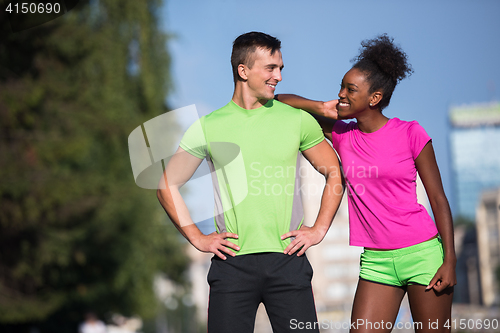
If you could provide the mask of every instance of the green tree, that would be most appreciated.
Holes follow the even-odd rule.
[[[10,31],[4,11],[0,12],[0,23],[3,27],[0,38],[0,222],[0,330],[19,331],[32,325],[49,332],[73,332],[84,311],[90,309],[100,314],[119,312],[125,315],[137,314],[145,318],[155,315],[157,306],[152,288],[153,276],[162,271],[172,280],[182,283],[187,263],[178,234],[165,217],[157,202],[154,192],[138,188],[133,180],[128,153],[127,138],[130,132],[145,121],[166,111],[165,98],[170,89],[169,64],[170,60],[166,48],[167,36],[159,30],[157,12],[162,3],[158,0],[135,1],[101,0],[89,3],[83,2],[63,16],[37,27],[15,33]]]
[[[462,215],[458,215],[453,218],[454,222],[454,226],[463,226],[467,229],[474,229],[475,227],[475,221],[472,219],[468,217]]]

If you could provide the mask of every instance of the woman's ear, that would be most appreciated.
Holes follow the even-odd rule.
[[[379,91],[375,91],[371,96],[369,102],[371,107],[376,107],[377,105],[381,100],[383,96],[383,93]]]

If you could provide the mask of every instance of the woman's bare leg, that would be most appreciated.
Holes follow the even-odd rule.
[[[389,333],[394,325],[400,306],[402,300],[405,294],[405,290],[403,288],[381,284],[360,279],[358,283],[353,306],[351,318],[351,328],[350,332],[363,333],[371,332],[382,333]]]
[[[451,309],[453,294],[453,287],[446,289],[440,293],[437,293],[432,289],[425,291],[426,286],[420,285],[410,285],[408,288],[408,297],[413,320],[416,333],[450,333]],[[444,326],[448,320],[448,328],[444,327]]]

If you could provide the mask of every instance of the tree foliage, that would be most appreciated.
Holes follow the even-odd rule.
[[[80,320],[83,311],[90,309],[102,314],[116,311],[125,315],[136,314],[145,317],[155,314],[155,304],[152,285],[153,275],[161,271],[180,283],[187,263],[176,232],[165,219],[153,192],[138,188],[134,183],[128,154],[127,137],[131,131],[145,121],[166,111],[165,98],[169,90],[169,58],[166,48],[166,35],[158,29],[157,9],[162,5],[160,0],[135,1],[102,0],[82,3],[63,16],[37,27],[15,33],[10,32],[4,11],[0,13],[1,36],[0,53],[0,227],[0,325],[43,322],[42,331],[74,331],[74,323]]]
[[[471,229],[475,229],[476,224],[475,221],[475,220],[463,215],[457,215],[459,216],[454,216],[453,220],[454,224],[454,226],[464,226],[467,230]]]

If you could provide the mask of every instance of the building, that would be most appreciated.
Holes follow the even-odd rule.
[[[474,219],[476,215],[476,207],[479,201],[481,192],[486,189],[492,189],[500,186],[500,103],[462,105],[450,108],[449,119],[451,127],[450,142],[454,190],[455,194],[454,211],[459,215]]]
[[[455,215],[465,217],[475,222],[472,226],[462,225],[456,226],[455,233],[457,256],[457,277],[460,287],[455,290],[454,302],[490,307],[500,304],[497,273],[500,265],[500,218],[499,214],[500,192],[500,102],[489,103],[465,105],[450,108],[449,119],[451,128],[450,141],[450,151],[453,173],[453,181],[455,196]]]
[[[488,191],[482,193],[480,202],[477,208],[476,219],[476,224],[479,262],[479,276],[481,288],[481,298],[485,306],[500,305],[499,284],[499,277],[497,273],[500,267],[500,187],[499,189]]]
[[[455,248],[457,259],[456,271],[457,283],[452,302],[470,305],[479,306],[482,304],[482,300],[480,290],[479,263],[477,236],[476,226],[475,223],[455,225],[454,229],[455,233]]]

